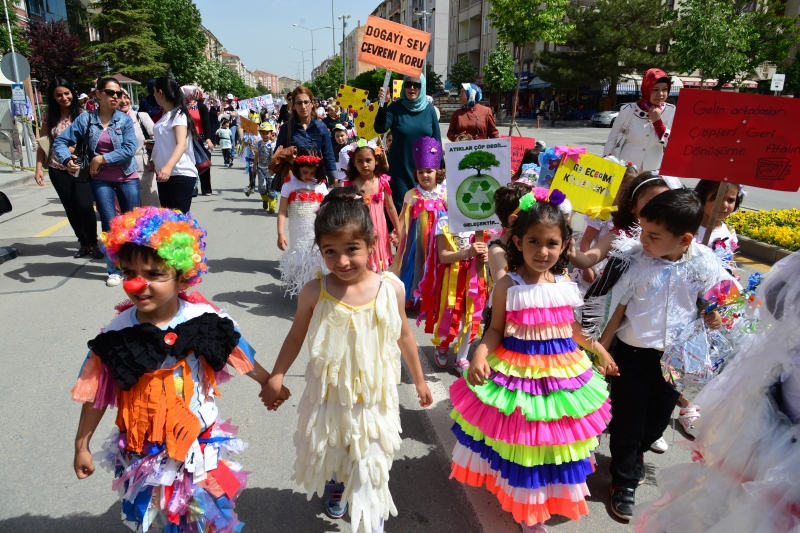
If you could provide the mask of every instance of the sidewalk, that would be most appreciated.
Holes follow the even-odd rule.
[[[0,167],[0,190],[7,189],[11,187],[29,184],[35,182],[34,177],[34,172],[25,170],[26,171],[20,171],[12,172],[11,167]],[[45,182],[49,181],[48,178],[47,173],[45,173]]]

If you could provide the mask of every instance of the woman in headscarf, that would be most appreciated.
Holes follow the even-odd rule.
[[[201,90],[197,86],[191,85],[181,86],[189,113],[194,121],[197,133],[202,142],[205,143],[208,150],[213,152],[214,146],[212,139],[215,132],[211,129],[209,109],[203,102],[204,96]],[[200,191],[203,196],[212,194],[210,167],[199,175],[200,187]]]
[[[424,73],[419,78],[405,76],[400,98],[386,107],[381,106],[376,116],[374,130],[381,135],[391,129],[393,136],[392,150],[387,154],[392,180],[391,185],[393,200],[398,213],[402,208],[405,193],[416,185],[414,174],[415,166],[412,154],[412,147],[415,140],[424,136],[432,137],[441,143],[441,134],[434,107],[428,103],[426,96],[426,83]],[[378,95],[379,100],[386,96],[382,87]]]
[[[653,67],[645,73],[641,85],[642,97],[638,102],[624,105],[615,119],[604,150],[604,155],[612,155],[622,161],[631,162],[642,172],[659,170],[668,139],[675,112],[675,105],[666,103],[671,83],[669,76],[662,70]]]
[[[500,134],[497,129],[494,116],[491,109],[478,103],[482,97],[482,92],[478,85],[463,83],[460,93],[461,108],[453,113],[447,135],[449,141],[455,141],[458,136],[465,133],[469,135],[475,140],[480,139],[499,138]]]

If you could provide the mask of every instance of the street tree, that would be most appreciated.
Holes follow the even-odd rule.
[[[168,65],[160,60],[164,51],[155,41],[156,37],[152,27],[152,14],[140,0],[96,0],[89,3],[89,10],[92,14],[89,23],[101,34],[101,40],[85,43],[87,52],[79,68],[83,77],[83,81],[87,83],[97,77],[119,72],[143,83],[150,79],[167,73]]]
[[[664,6],[662,0],[599,0],[589,7],[574,2],[567,10],[568,18],[573,25],[563,41],[569,51],[543,51],[539,57],[541,66],[538,73],[541,78],[560,87],[594,86],[603,82],[608,83],[612,105],[616,104],[616,91],[619,80],[626,75],[644,72],[650,68],[657,67],[668,72],[676,66],[667,49],[672,36],[674,23],[677,18],[677,12]]]
[[[477,69],[473,65],[469,58],[465,55],[460,58],[450,67],[449,78],[450,83],[455,87],[460,89],[460,85],[463,83],[474,83],[478,75]]]
[[[683,72],[699,71],[701,79],[717,79],[715,90],[721,90],[724,85],[742,78],[763,63],[781,64],[790,56],[792,49],[800,40],[800,33],[795,25],[796,19],[784,16],[783,11],[785,4],[778,0],[683,0],[675,31],[675,41],[672,48],[679,70]]]
[[[202,18],[199,10],[192,0],[136,0],[152,14],[151,24],[155,34],[154,42],[161,47],[160,61],[167,63],[171,74],[181,85],[194,83],[196,79],[197,69],[203,57],[203,51],[207,41],[206,37],[201,28]],[[134,26],[136,21],[129,21]]]
[[[485,84],[500,100],[502,92],[510,90],[515,87],[516,79],[513,71],[514,61],[508,46],[501,45],[494,48],[489,55],[484,71],[483,80]]]
[[[458,169],[462,171],[469,169],[472,169],[476,171],[478,176],[480,176],[482,171],[488,170],[494,167],[499,167],[500,163],[496,156],[492,153],[480,150],[477,150],[467,155],[459,162]]]
[[[320,98],[324,98],[335,97],[343,80],[343,63],[340,56],[336,56],[326,70],[326,71],[305,84],[311,90],[315,97]]]
[[[493,0],[488,17],[500,43],[513,46],[513,56],[516,60],[518,65],[518,72],[522,74],[525,47],[529,44],[541,41],[557,44],[563,44],[568,33],[572,29],[572,25],[565,20],[567,8],[571,0]],[[518,76],[512,106],[511,123],[509,127],[509,136],[516,125],[516,115],[521,76]]]
[[[4,10],[0,10],[0,22],[2,25],[2,31],[0,31],[0,54],[5,54],[11,51],[11,48],[7,28],[10,21],[11,32],[13,39],[15,51],[27,57],[29,53],[29,48],[28,44],[23,37],[23,30],[20,24],[20,19],[13,7],[8,10],[8,20]]]
[[[79,37],[68,32],[64,21],[42,23],[35,21],[30,21],[22,37],[29,43],[28,61],[31,65],[31,77],[40,80],[40,89],[43,94],[47,94],[49,82],[56,76],[64,77],[72,81],[75,77],[77,64],[83,52],[80,48],[81,43]]]
[[[376,100],[379,90],[383,85],[386,73],[385,69],[380,68],[373,70],[367,71],[360,74],[352,80],[348,80],[348,85],[367,91],[371,100]],[[392,72],[389,88],[387,92],[391,93],[391,81],[403,79],[403,75],[395,72]],[[387,96],[387,101],[391,100],[390,96]]]
[[[435,72],[430,62],[426,62],[426,71],[425,75],[426,79],[426,95],[432,95],[440,92],[443,90],[444,86],[440,75]]]

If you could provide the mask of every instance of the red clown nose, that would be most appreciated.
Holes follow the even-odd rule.
[[[125,281],[123,284],[123,288],[125,292],[132,293],[137,293],[141,291],[147,287],[148,283],[143,277],[138,277],[133,279]]]

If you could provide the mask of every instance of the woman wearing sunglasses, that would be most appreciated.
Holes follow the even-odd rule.
[[[79,115],[65,131],[54,140],[53,147],[57,157],[71,174],[75,175],[81,168],[69,150],[70,146],[87,143],[92,156],[89,168],[90,184],[100,216],[102,231],[109,232],[111,219],[116,215],[116,201],[122,212],[130,211],[140,203],[138,166],[134,157],[138,144],[131,117],[116,108],[123,94],[120,85],[114,78],[100,78],[95,94],[99,104],[96,110]],[[121,271],[107,261],[107,286],[118,286],[121,281]]]
[[[386,107],[380,107],[375,120],[375,130],[379,135],[391,130],[393,138],[391,151],[388,152],[388,159],[392,181],[392,194],[396,209],[401,210],[406,192],[416,186],[414,160],[412,154],[412,147],[415,140],[424,136],[432,137],[441,143],[441,135],[438,120],[434,106],[429,104],[426,97],[426,85],[424,73],[419,78],[406,76],[400,98]],[[384,92],[382,87],[378,95],[379,99],[384,98]]]

